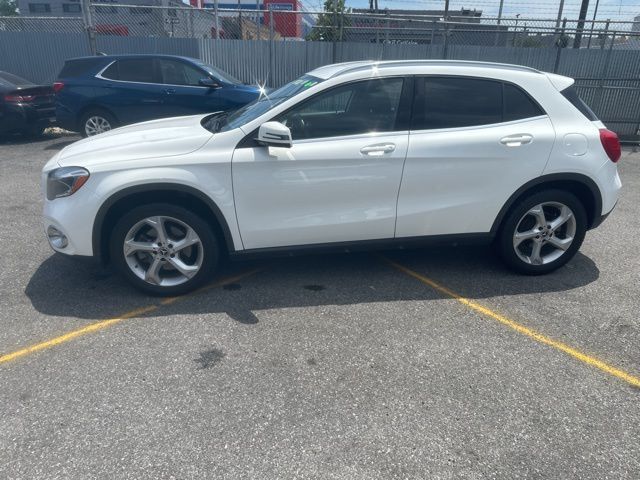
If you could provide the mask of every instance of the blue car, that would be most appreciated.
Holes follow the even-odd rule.
[[[260,94],[260,87],[246,85],[222,71],[193,58],[164,55],[114,55],[76,58],[67,60],[53,87],[56,94],[56,122],[65,129],[78,132],[84,136],[91,136],[124,125],[160,118],[236,109],[258,98]]]

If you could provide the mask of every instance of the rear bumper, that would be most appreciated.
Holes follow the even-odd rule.
[[[616,203],[612,209],[610,211],[595,218],[594,219],[590,228],[591,229],[597,228],[598,227],[605,221],[612,212],[615,207]]]
[[[29,128],[38,126],[45,127],[55,125],[55,111],[54,106],[37,107],[26,104],[7,105],[5,104],[3,109],[0,113],[0,132],[9,132],[25,130]]]
[[[600,212],[595,212],[596,214],[591,228],[595,228],[603,222],[612,211],[617,203],[622,186],[617,167],[615,163],[607,160],[597,172],[595,179],[601,194],[602,200],[602,207]]]
[[[56,118],[57,125],[66,130],[73,131],[78,131],[78,120],[75,113],[66,107],[57,102],[55,110]]]

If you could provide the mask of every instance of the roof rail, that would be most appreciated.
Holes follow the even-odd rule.
[[[394,60],[390,61],[372,61],[368,64],[364,65],[360,64],[349,67],[349,63],[345,63],[345,68],[334,73],[332,77],[363,70],[366,70],[375,66],[379,69],[399,66],[403,67],[420,66],[460,66],[492,68],[503,69],[509,69],[518,71],[522,71],[541,74],[542,72],[531,67],[509,64],[477,61],[455,60]]]

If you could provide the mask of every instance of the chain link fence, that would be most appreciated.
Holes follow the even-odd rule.
[[[87,31],[87,27],[82,18],[76,17],[52,17],[12,16],[10,17],[0,17],[0,32],[38,32],[67,33],[71,32],[82,33]]]
[[[255,8],[236,9],[194,8],[181,3],[159,6],[134,4],[122,5],[106,0],[91,3],[87,0],[80,0],[73,12],[52,12],[48,17],[39,13],[0,18],[0,69],[9,70],[37,81],[52,81],[66,58],[88,54],[165,53],[195,57],[214,64],[247,82],[264,82],[276,87],[318,66],[336,62],[367,59],[459,59],[521,64],[574,77],[581,94],[603,120],[622,135],[636,136],[640,130],[640,23],[563,19],[484,17],[477,11],[465,10],[463,15],[422,15],[409,11],[373,12],[365,9],[346,12],[317,12],[263,9],[259,2]]]
[[[60,15],[25,14],[13,17],[0,17],[0,31],[27,31],[72,32],[92,30],[97,35],[179,38],[196,38],[349,42],[418,45],[462,45],[496,47],[602,49],[640,49],[640,22],[630,22],[602,20],[588,20],[484,17],[476,10],[463,10],[466,15],[423,15],[406,11],[388,11],[374,12],[364,9],[345,12],[322,12],[263,9],[258,0],[254,8],[231,9],[196,8],[180,3],[171,6],[129,5],[103,0],[91,3],[61,4],[77,7],[71,11],[62,10]]]

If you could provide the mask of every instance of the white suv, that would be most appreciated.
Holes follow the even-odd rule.
[[[221,256],[333,247],[343,249],[361,245],[378,248],[417,242],[476,240],[493,241],[505,262],[520,273],[535,274],[550,272],[570,260],[581,245],[587,230],[600,224],[615,205],[621,185],[616,166],[621,153],[618,138],[602,124],[576,94],[572,79],[519,66],[459,61],[366,61],[323,66],[234,112],[164,119],[121,128],[69,145],[48,162],[43,171],[45,232],[53,249],[66,255],[88,256],[111,262],[136,286],[150,293],[174,295],[193,289],[209,277]]]

